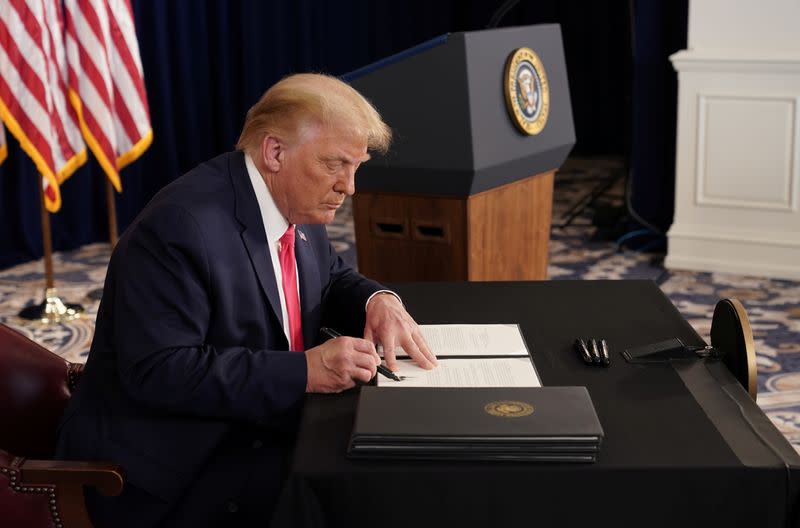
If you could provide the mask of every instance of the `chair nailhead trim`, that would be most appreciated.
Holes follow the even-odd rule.
[[[10,482],[10,487],[16,492],[39,493],[45,493],[49,495],[49,505],[56,528],[63,528],[63,527],[58,510],[55,490],[55,486],[43,487],[30,487],[17,485],[17,471],[6,468],[0,468],[0,472],[9,476]]]

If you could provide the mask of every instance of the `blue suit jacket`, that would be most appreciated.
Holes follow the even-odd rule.
[[[60,459],[108,460],[122,465],[126,473],[126,487],[121,497],[110,499],[92,496],[88,505],[99,525],[105,517],[143,527],[163,522],[170,526],[195,525],[265,523],[279,490],[303,401],[306,382],[305,354],[290,351],[282,327],[279,297],[259,208],[245,166],[243,153],[227,153],[196,168],[160,191],[121,237],[109,265],[93,343],[83,377],[63,419],[57,449]],[[332,250],[323,225],[298,225],[296,245],[304,342],[309,346],[317,341],[322,321],[354,336],[363,333],[365,301],[382,286],[352,271]]]

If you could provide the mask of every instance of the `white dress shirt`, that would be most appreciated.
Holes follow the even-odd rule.
[[[287,341],[291,341],[288,320],[288,313],[282,285],[282,272],[279,261],[280,239],[290,225],[278,208],[263,178],[259,172],[249,154],[245,154],[246,167],[254,190],[261,214],[268,243],[269,252],[272,263],[279,294],[284,333],[287,337]],[[402,303],[401,299],[396,293],[389,290],[380,290],[369,296],[365,304],[365,310],[372,298],[379,294],[386,293],[391,294]],[[295,280],[298,288],[298,301],[299,299],[299,276]],[[296,265],[296,273],[299,273]]]
[[[268,243],[268,247],[277,285],[280,301],[283,329],[288,341],[290,341],[290,334],[285,296],[282,284],[282,272],[279,259],[280,239],[289,227],[289,223],[279,210],[263,178],[259,172],[249,154],[245,154],[245,160],[247,171],[253,187],[259,207]],[[299,276],[295,282],[298,288],[298,303],[299,301]],[[299,273],[296,265],[294,270]]]

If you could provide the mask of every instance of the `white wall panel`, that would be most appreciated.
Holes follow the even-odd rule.
[[[797,142],[796,119],[796,99],[784,97],[708,95],[700,94],[698,108],[697,204],[702,205],[723,205],[747,208],[788,210],[796,207],[792,189],[797,180],[797,166],[795,154]]]
[[[776,0],[730,2],[726,0],[690,0],[689,48],[671,56],[679,81],[674,222],[668,233],[667,267],[711,271],[722,271],[800,280],[800,32],[796,29],[800,15],[800,1]]]

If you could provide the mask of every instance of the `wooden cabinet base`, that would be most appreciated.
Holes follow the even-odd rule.
[[[356,192],[353,204],[359,270],[368,277],[384,282],[437,281],[537,280],[546,278],[552,207],[554,171],[550,171],[467,197],[449,197],[368,192]]]

